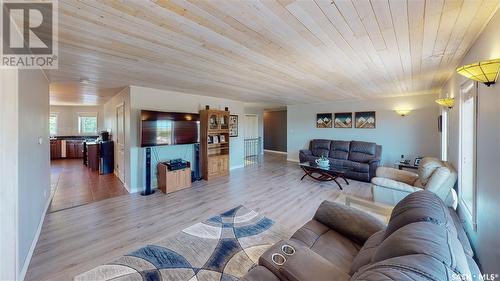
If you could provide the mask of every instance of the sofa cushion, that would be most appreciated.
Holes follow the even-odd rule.
[[[425,221],[412,223],[400,228],[385,239],[376,250],[372,258],[372,263],[378,262],[396,257],[419,254],[427,255],[440,261],[447,266],[454,269],[457,273],[466,275],[470,274],[470,272],[466,257],[462,247],[456,236],[456,233],[452,233],[444,226]]]
[[[291,238],[300,241],[308,247],[312,247],[319,237],[331,229],[314,219],[308,222],[303,226],[295,232]]]
[[[448,210],[453,221],[455,228],[457,232],[457,236],[462,245],[464,249],[465,254],[471,257],[474,255],[472,248],[465,231],[464,226],[454,209],[450,208]]]
[[[295,246],[295,254],[288,256],[286,261],[283,266],[280,267],[280,272],[284,278],[283,280],[294,281],[307,281],[311,280],[320,281],[331,281],[334,275],[336,281],[349,281],[350,276],[341,269],[335,264],[329,261],[323,256],[314,251],[313,250],[303,246]],[[288,243],[291,241],[286,241],[283,243]]]
[[[311,140],[310,145],[310,149],[313,155],[319,157],[323,156],[328,157],[330,149],[331,141],[332,140],[316,139],[315,140]]]
[[[355,243],[347,237],[344,236],[333,230],[329,230],[318,238],[318,239],[310,249],[315,252],[329,261],[333,264],[337,266],[344,274],[349,274],[352,264],[353,259],[358,253],[361,247],[361,246]]]
[[[371,142],[353,141],[351,141],[350,148],[349,156],[348,159],[352,161],[364,163],[367,163],[375,157],[376,151],[376,144]]]
[[[426,255],[420,254],[412,255],[397,257],[389,259],[363,267],[351,277],[350,281],[380,281],[385,280],[412,281],[431,281],[458,280],[455,272],[436,259]]]
[[[407,196],[396,205],[393,210],[386,231],[386,238],[394,232],[403,227],[411,223],[424,221],[431,222],[435,224],[443,225],[445,227],[456,234],[456,230],[449,213],[448,209],[440,199],[434,193],[427,191],[419,191],[410,194]]]
[[[351,169],[352,171],[364,173],[368,173],[370,168],[369,164],[365,163],[356,162],[348,160],[337,159],[329,158],[330,162],[332,165],[345,167]]]
[[[443,166],[443,162],[436,158],[430,157],[424,157],[421,161],[418,168],[419,180],[421,185],[425,186],[427,183],[429,179],[436,169],[441,167]]]
[[[376,250],[383,240],[385,235],[385,231],[383,230],[372,235],[365,243],[362,247],[359,252],[353,260],[351,266],[350,275],[352,275],[356,272],[363,266],[370,264],[372,257]]]
[[[348,141],[341,141],[333,140],[331,144],[330,152],[328,157],[330,158],[347,160],[349,155],[350,147],[350,142]]]
[[[345,273],[349,273],[352,261],[357,254],[361,246],[355,243],[346,237],[332,230],[325,225],[313,219],[307,223],[293,234],[290,241],[302,244],[320,255],[335,265]]]

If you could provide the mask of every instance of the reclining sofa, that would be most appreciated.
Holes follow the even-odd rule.
[[[346,141],[319,139],[310,140],[309,149],[300,150],[299,155],[300,162],[314,161],[322,156],[327,157],[332,165],[347,167],[351,170],[346,173],[346,177],[357,180],[368,182],[375,176],[376,170],[380,164],[382,150],[382,146],[370,142],[356,141]]]
[[[409,195],[397,204],[393,210],[387,226],[367,213],[353,208],[332,202],[324,201],[319,207],[313,218],[301,228],[288,240],[279,242],[271,247],[259,258],[258,265],[249,271],[241,280],[247,281],[335,281],[339,280],[364,281],[396,280],[401,281],[430,280],[434,281],[453,280],[468,280],[477,281],[482,280],[480,271],[473,258],[473,252],[461,223],[453,209],[447,207],[437,195],[428,191],[419,191]]]
[[[453,188],[457,180],[457,173],[451,164],[432,157],[424,157],[421,161],[417,173],[386,167],[379,167],[376,172],[376,177],[372,178],[372,189],[374,201],[388,204],[393,206],[409,194],[417,191],[424,190],[431,191],[444,201],[447,206],[456,209],[458,204],[458,197],[456,192]]]

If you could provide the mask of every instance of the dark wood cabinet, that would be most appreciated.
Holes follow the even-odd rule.
[[[50,143],[50,158],[53,159],[57,159],[61,158],[61,141],[59,140],[51,140]]]
[[[66,143],[66,157],[69,158],[77,158],[76,143],[76,142],[71,140],[67,140]]]
[[[66,157],[69,158],[83,158],[83,140],[67,140],[66,143]]]
[[[79,141],[76,145],[76,150],[77,158],[83,158],[84,154],[84,143],[83,141]]]

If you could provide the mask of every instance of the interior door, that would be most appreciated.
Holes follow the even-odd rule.
[[[125,143],[125,128],[124,124],[125,120],[124,108],[124,104],[116,106],[116,118],[117,124],[116,129],[117,127],[116,138],[116,169],[119,178],[122,183],[125,183],[124,155]]]

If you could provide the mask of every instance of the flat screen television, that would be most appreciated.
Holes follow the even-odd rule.
[[[141,110],[141,147],[182,144],[188,144],[199,143],[200,139],[200,125],[199,114],[171,112],[164,112],[145,110]]]

